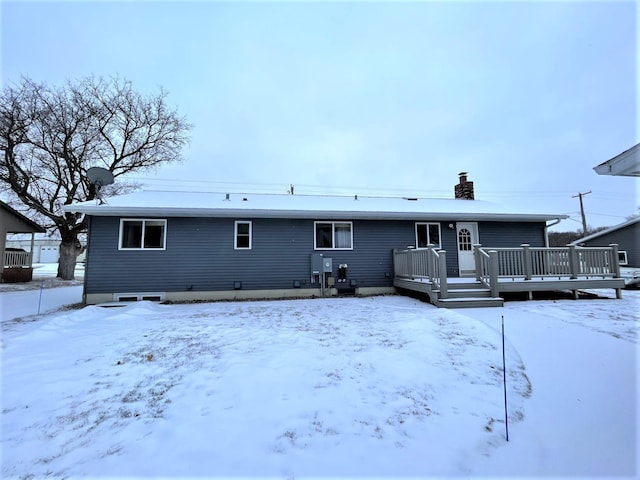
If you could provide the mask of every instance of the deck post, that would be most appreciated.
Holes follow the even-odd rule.
[[[427,274],[429,278],[429,281],[433,282],[433,279],[435,271],[434,262],[432,256],[432,252],[435,246],[435,244],[434,244],[428,243],[430,244],[427,244],[428,253],[427,258]]]
[[[525,280],[531,280],[532,274],[532,262],[530,248],[530,244],[522,244],[521,246],[523,249],[523,266],[524,270]]]
[[[409,278],[413,278],[413,255],[412,257],[413,250],[410,248],[408,248],[407,253],[407,275]]]
[[[481,269],[481,261],[479,257],[480,253],[480,249],[482,245],[478,243],[473,245],[474,258],[475,266],[476,277],[476,281],[481,281],[481,276],[482,274]]]
[[[620,278],[620,272],[619,255],[618,251],[619,245],[614,243],[609,245],[610,246],[612,250],[612,254],[613,258],[611,260],[612,264],[612,268],[611,268],[613,275],[614,278]]]
[[[398,249],[394,248],[393,247],[392,251],[393,273],[394,277],[400,276],[398,274],[399,269],[397,257],[398,251]]]
[[[438,253],[438,261],[440,284],[440,298],[444,299],[448,297],[447,277],[446,260],[446,251],[441,249]]]
[[[491,293],[491,297],[498,297],[498,273],[499,269],[498,254],[499,253],[495,250],[488,251],[489,257],[489,273]]]
[[[569,249],[568,256],[570,275],[570,279],[578,279],[578,259],[576,249],[576,245],[569,244],[568,247]]]
[[[28,267],[31,268],[33,267],[34,247],[35,243],[35,234],[33,231],[31,234],[30,252],[29,255]]]

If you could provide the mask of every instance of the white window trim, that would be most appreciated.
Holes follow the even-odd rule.
[[[147,218],[121,218],[119,227],[118,250],[127,251],[161,251],[166,250],[167,224],[167,219]],[[146,221],[163,222],[164,226],[163,244],[161,248],[144,248],[144,234],[145,230],[144,226]],[[142,230],[141,247],[130,248],[122,247],[123,233],[123,222],[130,222],[133,221],[142,221]]]
[[[620,266],[624,266],[628,265],[628,261],[627,252],[624,250],[620,250],[618,251],[619,259],[619,264]]]
[[[252,221],[234,221],[234,250],[252,250]],[[249,247],[238,247],[238,224],[249,224]]]
[[[424,247],[419,247],[418,234],[418,225],[426,225],[427,231],[427,236],[429,233],[429,225],[437,225],[438,229],[438,233],[440,242],[437,248],[442,249],[442,235],[441,226],[439,222],[415,222],[414,232],[415,234],[415,244],[416,248],[426,248]],[[430,237],[429,239],[429,243],[432,243]]]
[[[314,237],[314,250],[328,251],[337,250],[341,250],[346,251],[353,250],[353,221],[314,221],[314,227],[313,231]],[[350,228],[350,247],[345,248],[327,247],[323,247],[321,248],[317,246],[317,224],[332,224],[332,245],[335,245],[335,224],[348,224]]]
[[[122,299],[126,299],[135,297],[137,301],[149,300],[150,301],[157,301],[161,302],[165,301],[165,292],[134,292],[132,293],[114,293],[113,296],[114,301],[117,302],[128,301]]]

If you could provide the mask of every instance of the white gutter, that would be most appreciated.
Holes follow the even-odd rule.
[[[550,227],[559,224],[562,219],[563,218],[557,218],[553,223],[549,224],[545,224],[544,231],[545,243],[545,247],[549,248],[548,229]],[[563,217],[568,219],[568,216]]]
[[[148,207],[134,207],[99,205],[95,206],[83,205],[81,206],[65,205],[63,211],[81,212],[88,215],[130,217],[200,217],[223,218],[283,218],[341,220],[357,219],[380,220],[418,220],[489,221],[546,221],[553,219],[560,221],[558,215],[517,213],[449,212],[379,211],[305,210],[276,209],[214,208]]]

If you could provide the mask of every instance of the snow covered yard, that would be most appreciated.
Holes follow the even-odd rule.
[[[3,321],[2,356],[2,477],[79,476],[264,476],[283,477],[497,475],[635,475],[636,415],[638,292],[625,293],[623,300],[512,302],[505,307],[454,311],[435,308],[412,298],[392,296],[384,297],[171,305],[144,302],[121,308],[90,307],[42,316],[35,321]],[[504,438],[500,319],[503,314],[506,322],[510,442]],[[571,379],[557,361],[559,344],[568,369],[585,362]],[[594,404],[599,405],[599,419],[589,418]],[[576,394],[588,408],[578,408]]]
[[[32,281],[21,283],[0,283],[0,321],[4,322],[15,318],[32,316],[54,311],[82,301],[82,287],[84,272],[84,264],[78,264],[75,271],[75,280],[66,281],[56,277],[58,264],[54,263],[40,264],[33,264],[34,272]]]

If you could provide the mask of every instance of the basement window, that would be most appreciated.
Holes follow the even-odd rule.
[[[114,294],[114,301],[119,302],[151,301],[158,302],[163,302],[165,299],[165,294],[162,292],[137,292],[135,293],[118,293]]]
[[[416,244],[417,248],[426,248],[428,244],[433,244],[437,248],[441,248],[440,223],[415,223],[416,237]]]
[[[166,225],[167,221],[163,219],[120,219],[119,250],[164,250],[166,247]]]

